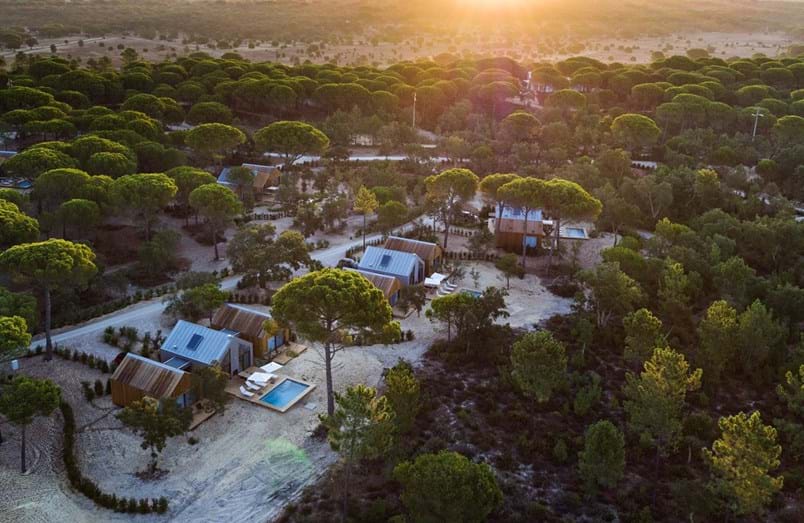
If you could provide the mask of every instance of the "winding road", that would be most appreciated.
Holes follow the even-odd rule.
[[[134,323],[143,318],[160,314],[165,310],[167,304],[163,302],[164,296],[152,300],[140,302],[103,316],[88,321],[78,325],[59,329],[55,334],[51,334],[51,339],[54,344],[61,344],[95,333],[99,334],[109,326],[117,327],[128,324]],[[355,240],[350,240],[313,252],[310,257],[326,266],[335,266],[344,255],[347,250],[362,244],[362,238]],[[234,290],[241,276],[232,276],[222,280],[220,286],[222,290]],[[32,349],[44,342],[44,334],[35,336],[30,346]],[[401,226],[395,233],[400,234],[408,230],[413,226],[412,222]],[[380,239],[382,235],[377,234],[366,237],[367,242]]]

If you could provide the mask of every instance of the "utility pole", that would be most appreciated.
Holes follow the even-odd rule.
[[[415,91],[414,90],[413,97],[413,111],[412,126],[415,132],[416,124],[416,109],[417,95]]]
[[[757,107],[754,115],[754,123],[752,135],[752,142],[754,142],[756,135],[758,124],[759,118],[764,116],[760,113],[760,108]]]

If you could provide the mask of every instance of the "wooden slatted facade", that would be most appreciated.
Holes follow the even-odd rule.
[[[178,400],[190,391],[191,385],[191,377],[189,373],[179,370],[149,359],[129,353],[118,366],[111,378],[111,385],[112,401],[117,405],[124,407],[147,396],[160,400],[165,399],[173,399]]]
[[[264,329],[264,322],[271,318],[270,314],[231,304],[224,304],[215,313],[211,322],[211,328],[219,330],[227,330],[236,332],[238,338],[248,341],[252,344],[255,357],[264,358],[270,355],[270,349],[277,350],[289,336],[289,331],[285,329],[277,335],[272,337],[267,335]]]
[[[354,269],[347,269],[351,271],[357,272],[363,276],[383,292],[391,305],[395,305],[398,299],[401,288],[401,285],[398,279],[393,277]]]
[[[384,245],[385,249],[415,254],[421,258],[425,264],[425,275],[428,276],[438,269],[441,263],[443,252],[440,246],[434,243],[394,236],[389,236]]]

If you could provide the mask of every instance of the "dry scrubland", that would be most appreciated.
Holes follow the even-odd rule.
[[[352,43],[326,45],[321,52],[310,53],[310,44],[301,42],[274,47],[271,42],[263,42],[250,49],[247,42],[238,47],[219,49],[205,45],[182,44],[180,39],[169,42],[132,36],[114,35],[103,37],[74,37],[43,39],[32,49],[22,49],[27,53],[51,55],[51,44],[57,45],[57,55],[87,60],[108,56],[116,67],[120,65],[120,45],[135,49],[145,60],[158,61],[201,50],[217,58],[232,51],[251,61],[272,61],[289,64],[310,61],[314,63],[336,63],[340,65],[371,65],[386,66],[401,61],[436,57],[444,53],[461,56],[508,56],[523,62],[556,62],[573,56],[582,55],[608,62],[637,63],[650,63],[652,51],[663,51],[666,55],[683,54],[689,48],[709,48],[712,56],[726,59],[732,57],[750,57],[758,53],[773,57],[797,41],[782,32],[756,33],[691,32],[660,36],[647,36],[631,38],[607,38],[565,41],[549,47],[492,39],[463,39],[458,45],[426,40],[421,44],[412,39],[399,44],[386,42],[374,45],[357,38]],[[6,50],[1,53],[7,61],[13,59],[15,52]]]

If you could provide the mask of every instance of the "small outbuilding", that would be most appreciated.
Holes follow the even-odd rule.
[[[213,316],[211,323],[213,329],[234,333],[238,337],[251,343],[254,351],[254,356],[260,358],[272,357],[272,354],[285,344],[289,334],[288,329],[282,329],[274,335],[267,335],[264,326],[266,321],[272,319],[269,313],[245,307],[241,305],[227,303],[220,307]]]
[[[167,365],[182,370],[219,365],[223,371],[233,375],[253,365],[253,348],[250,342],[237,337],[236,332],[212,329],[183,320],[179,320],[163,344],[160,350],[160,360]]]
[[[435,243],[395,236],[389,236],[384,245],[385,249],[415,254],[425,262],[425,275],[429,275],[440,268],[443,254],[441,247]]]
[[[425,265],[423,260],[416,254],[391,250],[378,247],[368,246],[358,265],[359,270],[372,273],[391,276],[397,279],[402,286],[414,285],[422,282],[425,277]]]
[[[281,172],[277,167],[264,165],[243,163],[242,166],[250,170],[253,177],[252,188],[255,194],[261,194],[267,191],[271,188],[275,188],[279,186],[281,179]],[[234,190],[236,185],[230,178],[231,167],[225,167],[220,173],[217,179],[218,183]]]
[[[191,374],[170,366],[129,352],[117,367],[110,380],[112,400],[114,404],[124,407],[147,396],[159,400],[174,400],[182,407],[186,407],[192,404],[191,381]]]
[[[400,291],[402,287],[398,279],[392,276],[365,271],[358,269],[346,269],[360,274],[382,291],[391,306],[394,306],[398,300]]]

